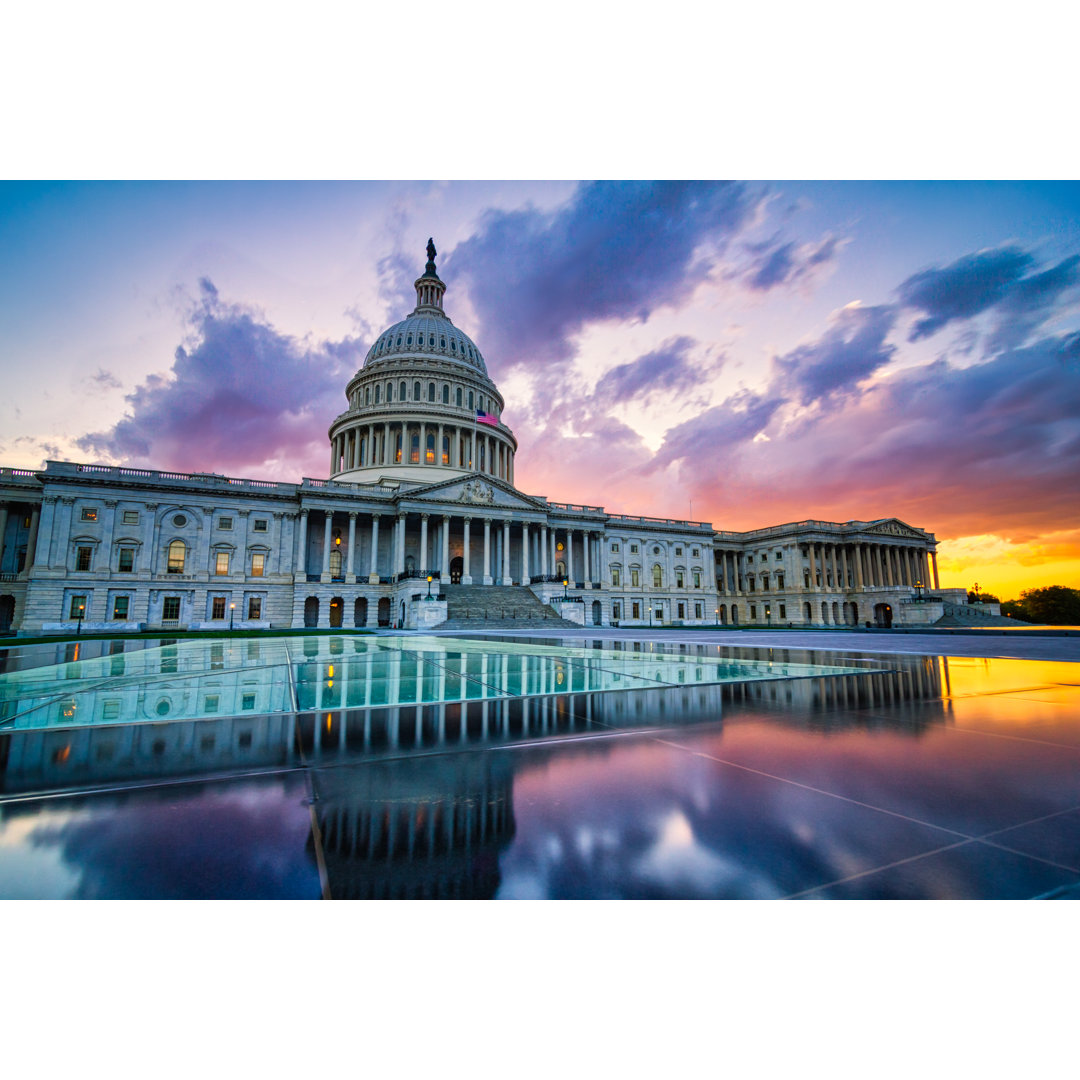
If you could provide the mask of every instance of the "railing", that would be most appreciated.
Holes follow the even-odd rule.
[[[595,506],[580,504],[567,504],[548,501],[548,506],[554,509],[577,512],[604,514],[604,508],[601,506]]]
[[[4,573],[0,573],[0,582],[13,582],[19,580],[19,575],[16,573],[10,573],[6,572]]]
[[[441,581],[441,571],[437,570],[423,570],[415,571],[406,570],[395,575],[390,578],[392,583],[399,583],[404,581],[417,579],[426,580],[429,576],[435,581]]]
[[[53,475],[64,475],[86,474],[101,478],[179,481],[231,486],[247,489],[266,490],[295,493],[297,485],[291,483],[230,477],[215,473],[181,472],[130,468],[126,467],[51,461],[46,462],[46,472]],[[20,470],[12,473],[18,475],[34,475]]]
[[[683,527],[713,531],[710,523],[677,519],[638,516],[614,515],[609,518],[609,526],[620,526],[624,524],[652,524]]]
[[[35,470],[18,469],[11,467],[4,467],[0,469],[0,476],[5,477],[27,477],[32,478],[36,476]]]

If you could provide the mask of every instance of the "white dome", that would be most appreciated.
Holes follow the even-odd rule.
[[[403,358],[436,356],[458,362],[487,376],[486,364],[475,343],[444,315],[414,313],[381,333],[365,357],[364,368],[390,358],[397,360]]]

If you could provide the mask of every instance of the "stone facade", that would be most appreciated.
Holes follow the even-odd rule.
[[[348,408],[330,424],[331,477],[291,483],[54,461],[43,470],[0,469],[0,632],[96,631],[305,627],[431,627],[446,604],[426,601],[449,583],[527,587],[569,619],[587,626],[926,624],[944,602],[964,603],[964,590],[939,590],[934,535],[894,519],[840,523],[806,521],[743,533],[715,530],[710,523],[609,514],[600,506],[565,504],[524,493],[514,486],[515,437],[500,418],[504,404],[476,345],[445,316],[432,246],[413,314],[380,335],[346,390]]]

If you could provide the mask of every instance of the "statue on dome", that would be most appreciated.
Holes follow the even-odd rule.
[[[426,251],[428,257],[428,261],[425,267],[425,276],[430,276],[437,277],[436,267],[434,260],[437,252],[433,242],[433,238],[429,237]]]

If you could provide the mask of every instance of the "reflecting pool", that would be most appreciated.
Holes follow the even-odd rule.
[[[476,641],[451,638],[322,636],[230,641],[100,642],[72,657],[63,645],[9,650],[0,660],[0,897],[617,898],[1080,898],[1080,669],[1077,664],[616,641]]]

